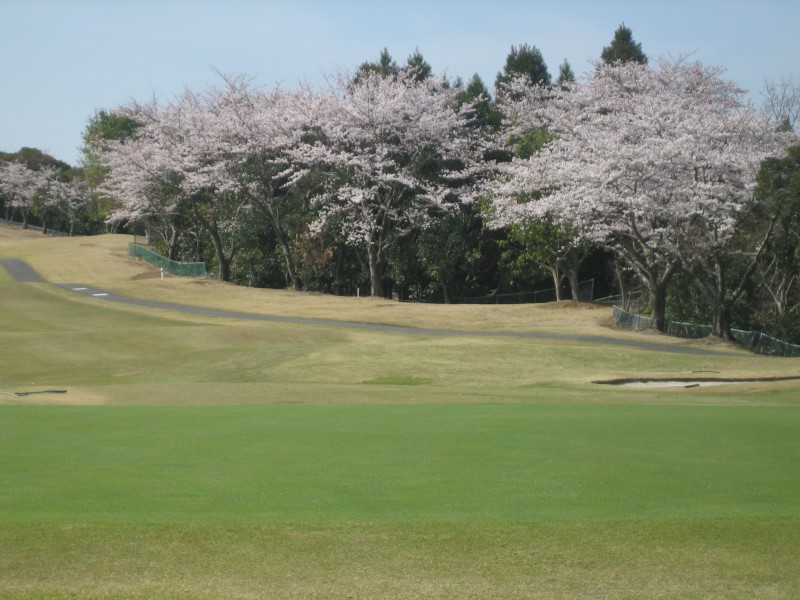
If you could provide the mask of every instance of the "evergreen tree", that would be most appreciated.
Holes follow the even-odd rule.
[[[100,187],[108,177],[109,169],[103,165],[100,156],[103,144],[111,140],[122,142],[133,137],[140,125],[130,116],[114,111],[98,110],[89,119],[82,135],[81,157],[80,161],[83,177],[88,188],[91,199],[87,210],[88,215],[89,227],[97,231],[102,231],[104,221],[115,208],[115,201],[107,195],[98,191]]]
[[[503,86],[517,76],[524,75],[528,76],[534,85],[539,84],[550,85],[551,77],[541,52],[536,46],[530,46],[524,44],[519,47],[512,46],[507,58],[503,71],[497,74],[495,85],[496,93],[500,92]]]
[[[424,58],[418,47],[407,59],[407,69],[414,73],[415,80],[422,81],[428,78],[432,75],[432,67]]]
[[[563,63],[560,65],[558,78],[556,82],[557,85],[563,88],[569,84],[575,82],[575,74],[566,58]]]
[[[499,127],[502,120],[502,116],[493,103],[491,95],[479,75],[475,73],[465,87],[459,78],[456,83],[455,87],[463,89],[456,96],[457,103],[459,107],[469,103],[473,104],[475,112],[471,124],[478,128],[489,126],[494,128]]]
[[[29,170],[38,171],[44,169],[50,169],[61,172],[65,172],[70,170],[70,165],[36,148],[28,147],[23,147],[15,153],[0,153],[0,160],[10,162],[18,162],[24,164]]]
[[[387,48],[384,48],[381,52],[378,61],[374,62],[364,62],[358,69],[358,73],[356,79],[361,75],[369,73],[378,73],[384,76],[395,76],[399,73],[400,69],[399,67],[392,57]]]
[[[635,62],[641,64],[647,64],[648,60],[647,57],[642,50],[641,43],[635,42],[632,35],[632,30],[622,23],[615,32],[614,37],[610,45],[604,48],[601,54],[602,61],[607,64],[612,64],[616,62]]]

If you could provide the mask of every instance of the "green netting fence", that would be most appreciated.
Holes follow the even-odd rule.
[[[735,340],[755,353],[770,356],[800,357],[800,346],[774,338],[762,332],[733,329],[731,331]],[[666,321],[665,333],[678,337],[689,338],[700,338],[709,336],[713,329],[710,325],[703,325],[673,321]],[[653,320],[649,317],[628,312],[618,306],[613,306],[613,314],[618,326],[626,329],[643,330],[652,328]]]
[[[162,256],[144,246],[133,243],[129,243],[128,248],[128,256],[135,257],[144,260],[153,265],[160,268],[173,275],[196,277],[207,277],[207,272],[205,262],[177,262]]]

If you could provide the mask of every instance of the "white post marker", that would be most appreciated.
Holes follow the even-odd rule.
[[[164,277],[164,273],[163,266],[160,270],[161,278],[163,281]]]

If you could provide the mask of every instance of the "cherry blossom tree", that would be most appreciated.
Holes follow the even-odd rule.
[[[114,114],[131,121],[136,125],[134,133],[126,138],[101,140],[99,147],[100,160],[108,172],[99,189],[104,193],[116,199],[118,206],[108,214],[107,220],[109,224],[126,224],[132,222],[141,222],[166,243],[168,258],[175,259],[185,213],[186,198],[179,186],[180,178],[174,157],[177,152],[176,147],[180,140],[181,107],[177,104],[161,105],[154,100],[146,104],[135,103],[119,108]]]
[[[287,190],[300,179],[304,171],[292,169],[288,156],[289,149],[295,147],[314,115],[314,96],[304,90],[292,94],[278,90],[266,91],[252,85],[251,79],[243,75],[221,75],[222,85],[199,92],[188,89],[172,102],[165,104],[134,105],[125,109],[138,125],[132,138],[106,143],[104,157],[112,172],[105,188],[122,200],[120,210],[111,215],[113,219],[139,220],[146,219],[161,225],[162,235],[172,249],[187,218],[208,234],[214,247],[222,280],[228,280],[230,265],[239,247],[238,233],[251,210],[260,210],[267,216],[284,256],[288,280],[297,289],[299,285],[284,219]]]
[[[319,113],[321,97],[305,85],[290,93],[278,88],[268,91],[253,87],[246,78],[223,76],[227,88],[217,94],[220,111],[217,115],[219,121],[212,135],[228,144],[219,155],[225,157],[227,164],[221,173],[239,196],[246,200],[248,209],[263,212],[271,226],[282,255],[288,282],[295,289],[300,289],[301,285],[295,263],[295,253],[288,228],[287,219],[304,200],[298,198],[299,184],[309,171],[293,161],[292,154],[304,137],[312,136]]]
[[[188,231],[187,221],[205,231],[212,240],[221,280],[228,281],[231,262],[237,250],[235,231],[242,218],[243,207],[236,197],[226,173],[235,157],[228,153],[229,141],[216,133],[222,111],[214,94],[203,95],[187,90],[171,103],[161,104],[154,101],[146,105],[135,104],[123,109],[138,125],[134,136],[123,141],[111,140],[104,145],[103,158],[111,173],[103,188],[121,201],[121,208],[110,215],[110,219],[135,221],[140,220],[155,226],[168,246],[172,259],[180,237]]]
[[[243,160],[240,141],[231,133],[230,108],[225,90],[213,88],[201,94],[187,89],[179,101],[181,119],[173,134],[175,144],[170,155],[169,167],[177,174],[177,185],[186,200],[191,217],[210,237],[216,256],[220,279],[227,282],[230,278],[230,266],[240,247],[238,235],[248,211],[247,203],[237,194],[236,186],[230,175],[231,170]]]
[[[6,197],[7,219],[9,210],[13,212],[19,211],[23,220],[23,228],[27,228],[31,213],[34,208],[37,192],[47,184],[48,178],[51,173],[50,169],[35,170],[28,168],[25,164],[18,162],[12,162],[6,163],[0,162],[0,189]]]
[[[661,61],[653,68],[633,62],[598,65],[587,81],[561,89],[514,84],[511,104],[506,109],[516,127],[526,131],[544,127],[555,139],[527,159],[514,159],[491,189],[498,206],[520,216],[535,217],[550,215],[573,228],[582,239],[610,248],[634,268],[650,292],[654,326],[662,330],[665,324],[666,296],[669,280],[682,263],[704,265],[704,259],[712,259],[711,271],[718,272],[723,268],[721,260],[736,229],[737,220],[754,201],[752,189],[760,160],[780,152],[789,140],[744,100],[744,92],[721,78],[722,70],[697,63]],[[725,277],[712,277],[705,268],[698,285],[716,289],[718,300],[714,307],[720,326],[716,333],[724,335]],[[519,196],[533,197],[540,199],[517,206]]]
[[[5,198],[6,220],[11,216],[11,212],[18,208],[18,204],[22,198],[26,198],[32,195],[33,190],[30,189],[30,178],[29,169],[23,164],[16,162],[0,162],[0,190]]]
[[[68,182],[54,181],[51,188],[51,193],[53,193],[57,200],[57,205],[66,218],[69,225],[69,236],[73,236],[76,223],[79,215],[86,207],[89,203],[90,198],[84,182],[73,181]]]
[[[730,98],[732,105],[729,109],[705,110],[703,120],[707,132],[695,143],[693,159],[695,178],[686,180],[688,224],[681,234],[679,249],[684,266],[695,274],[692,281],[713,310],[713,335],[731,339],[731,313],[733,306],[745,291],[748,282],[774,232],[777,215],[755,191],[758,172],[763,159],[782,154],[793,138],[791,134],[778,132],[778,123],[758,113],[753,105]],[[745,236],[740,233],[748,229],[753,233]],[[760,221],[763,225],[754,228],[753,224]],[[738,262],[738,270],[731,268]]]
[[[48,225],[48,220],[50,216],[58,206],[61,200],[62,182],[57,179],[57,173],[56,169],[48,167],[43,167],[37,172],[39,184],[40,184],[33,196],[31,206],[31,210],[41,223],[43,233],[47,233]]]
[[[323,165],[329,177],[324,192],[315,196],[320,215],[313,227],[320,231],[326,223],[338,220],[343,224],[349,241],[366,249],[372,296],[384,296],[383,283],[388,254],[395,239],[409,230],[416,221],[425,219],[430,205],[444,208],[455,199],[453,188],[456,179],[463,178],[473,165],[469,140],[463,136],[466,110],[462,112],[455,109],[457,89],[441,85],[441,79],[431,77],[420,80],[410,71],[402,71],[390,77],[376,72],[362,71],[356,81],[344,73],[335,80],[319,119],[318,138],[300,147],[294,154],[295,159],[306,165]]]
[[[0,190],[8,196],[6,207],[7,212],[16,209],[20,211],[23,217],[23,227],[27,227],[29,217],[32,213],[41,221],[43,232],[47,233],[49,218],[55,210],[61,212],[68,218],[71,236],[78,213],[88,202],[88,198],[79,183],[71,180],[65,181],[59,178],[59,169],[52,166],[42,166],[38,169],[30,169],[25,164],[17,162],[5,163],[0,162]]]

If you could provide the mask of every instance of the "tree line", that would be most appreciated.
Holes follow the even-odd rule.
[[[657,329],[669,318],[713,323],[716,336],[729,337],[731,326],[760,328],[793,341],[800,340],[800,226],[799,150],[794,132],[798,94],[791,80],[768,86],[765,110],[758,111],[720,69],[684,59],[651,62],[623,24],[589,75],[577,82],[569,62],[563,61],[554,80],[536,46],[513,46],[491,93],[477,74],[466,82],[436,74],[418,50],[400,66],[386,50],[354,71],[333,74],[323,88],[263,89],[246,76],[220,74],[216,86],[188,91],[168,101],[135,102],[93,115],[84,134],[83,165],[78,175],[32,167],[19,160],[0,163],[4,210],[45,220],[47,202],[61,203],[58,212],[97,229],[100,215],[107,229],[146,232],[165,255],[175,260],[206,261],[219,279],[252,286],[287,287],[339,294],[366,293],[415,301],[456,301],[468,296],[577,285],[579,279],[594,277],[600,294],[644,289]]]

